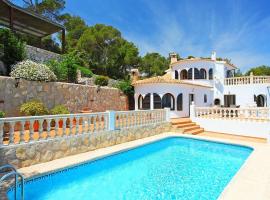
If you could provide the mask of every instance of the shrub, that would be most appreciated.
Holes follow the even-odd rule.
[[[50,113],[53,115],[66,114],[70,114],[69,110],[63,105],[59,105],[55,106],[53,109],[52,108]]]
[[[85,67],[79,66],[77,67],[81,72],[82,77],[87,77],[91,78],[93,76],[93,72],[89,69]]]
[[[129,80],[125,80],[121,81],[115,86],[122,91],[122,92],[128,96],[133,96],[134,94],[134,88],[131,84],[131,81]]]
[[[21,105],[20,109],[20,113],[24,115],[31,116],[45,115],[49,113],[48,109],[45,106],[41,101],[37,100],[33,100],[28,102],[27,102]]]
[[[0,112],[0,118],[4,118],[5,116],[5,112],[1,111]]]
[[[6,29],[0,29],[0,40],[2,44],[2,47],[3,55],[1,59],[5,64],[7,67],[7,74],[9,74],[11,70],[11,66],[16,63],[25,59],[26,56],[25,51],[25,45],[23,41],[13,34],[10,30]]]
[[[52,70],[53,72],[56,76],[58,81],[67,81],[67,69],[65,65],[64,66],[63,62],[56,60],[50,60],[47,64],[51,71]]]
[[[97,85],[102,86],[107,86],[108,85],[108,81],[109,81],[108,77],[104,76],[97,76],[95,79],[94,83]]]
[[[32,61],[28,60],[20,62],[13,66],[13,69],[11,73],[10,74],[11,76],[16,78],[20,78],[32,81],[53,81],[57,80],[57,79],[55,75],[49,68],[49,67],[43,64],[36,63]]]

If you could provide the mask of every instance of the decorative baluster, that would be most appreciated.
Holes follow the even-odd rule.
[[[30,128],[29,126],[30,130],[29,128],[30,135],[29,142],[34,140],[34,127],[33,127],[35,120],[32,120],[32,118],[29,122],[29,123]]]
[[[3,138],[4,140],[3,136],[4,132],[3,130],[4,126],[4,122],[0,122],[0,147],[3,143]]]
[[[57,118],[55,120],[55,137],[59,137],[60,136],[59,131],[59,120],[61,119]]]
[[[46,119],[47,123],[47,134],[44,139],[50,138],[51,136],[51,119]]]
[[[15,122],[11,122],[8,124],[10,124],[9,139],[9,144],[13,144],[14,142],[14,130]]]
[[[67,134],[66,127],[67,118],[65,116],[62,120],[63,124],[62,131],[62,136],[65,136],[66,138]]]
[[[93,132],[96,132],[96,117],[91,118],[93,119]]]
[[[130,127],[129,126],[129,124],[130,116],[128,112],[126,115],[125,113],[126,120],[125,118],[126,128]]]
[[[82,134],[86,133],[85,128],[85,118],[84,117],[80,118],[82,119]]]
[[[80,117],[76,117],[75,115],[76,122],[75,129],[75,135],[78,135],[79,133],[79,125]]]
[[[38,122],[39,126],[38,131],[38,140],[40,140],[41,136],[42,138],[43,128],[43,119],[39,119]]]
[[[91,133],[91,116],[88,116],[87,121],[87,132],[90,133]]]

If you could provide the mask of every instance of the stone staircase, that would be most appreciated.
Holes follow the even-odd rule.
[[[205,130],[198,125],[196,123],[192,122],[190,118],[176,118],[178,119],[173,119],[171,120],[173,127],[173,128],[177,130],[178,129],[182,131],[183,131],[184,134],[190,134],[195,135],[201,133],[205,132],[203,131]]]

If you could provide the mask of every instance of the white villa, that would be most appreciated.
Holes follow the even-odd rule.
[[[253,75],[242,77],[234,77],[236,67],[233,65],[224,61],[218,61],[216,58],[216,52],[212,52],[211,59],[193,58],[191,59],[177,60],[175,52],[170,54],[171,60],[170,68],[167,70],[165,75],[139,80],[137,71],[133,71],[133,84],[135,88],[135,110],[144,109],[155,109],[167,107],[171,107],[170,118],[187,117],[190,115],[190,105],[192,101],[197,107],[225,107],[229,108],[250,107],[266,107],[269,105],[270,93],[269,89],[270,85],[270,78],[266,76],[253,76]]]

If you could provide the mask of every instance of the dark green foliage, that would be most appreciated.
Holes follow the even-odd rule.
[[[52,71],[53,71],[56,76],[58,81],[67,81],[67,68],[63,62],[62,61],[54,60],[50,60],[47,64]]]
[[[11,66],[16,63],[23,60],[25,57],[26,56],[25,51],[25,45],[23,41],[13,34],[10,30],[6,29],[0,29],[0,39],[2,46],[3,55],[2,55],[1,59],[5,64],[7,68],[7,74],[9,74],[11,70]]]
[[[141,62],[140,67],[139,66],[140,71],[146,73],[148,77],[154,76],[163,75],[165,70],[167,70],[169,67],[169,63],[168,59],[167,59],[159,54],[160,53],[148,53],[142,58]]]
[[[131,84],[131,81],[129,80],[122,80],[124,81],[120,81],[117,85],[116,87],[122,91],[122,92],[128,96],[133,96],[134,94],[134,88]]]
[[[64,10],[65,6],[65,0],[34,0],[36,1],[30,0],[23,0],[25,8],[40,15],[42,15],[54,21],[62,21],[62,16],[64,16],[60,13]]]
[[[270,76],[270,66],[267,66],[264,65],[260,66],[251,68],[247,73],[246,71],[246,75],[250,75],[251,72],[253,72],[253,75],[260,76]]]
[[[91,78],[93,76],[93,72],[89,69],[88,68],[77,65],[78,70],[82,71],[81,72],[82,77],[87,77]]]
[[[63,61],[63,65],[65,65],[67,69],[67,81],[71,83],[76,83],[77,81],[77,66],[76,62],[74,58],[70,56],[67,56]]]
[[[5,116],[5,112],[1,111],[0,112],[0,118],[4,118]]]
[[[108,76],[117,79],[124,78],[128,73],[128,69],[138,66],[139,62],[139,55],[137,47],[133,43],[129,42],[122,38],[120,31],[116,29],[111,26],[107,26],[102,24],[98,24],[87,28],[83,33],[77,43],[76,49],[83,52],[87,55],[87,61],[91,70],[96,74]]]
[[[109,81],[108,77],[104,76],[98,76],[95,78],[95,82],[93,82],[97,85],[102,86],[107,86],[108,85],[108,81]]]
[[[186,58],[188,59],[195,58],[194,56],[190,55]]]

